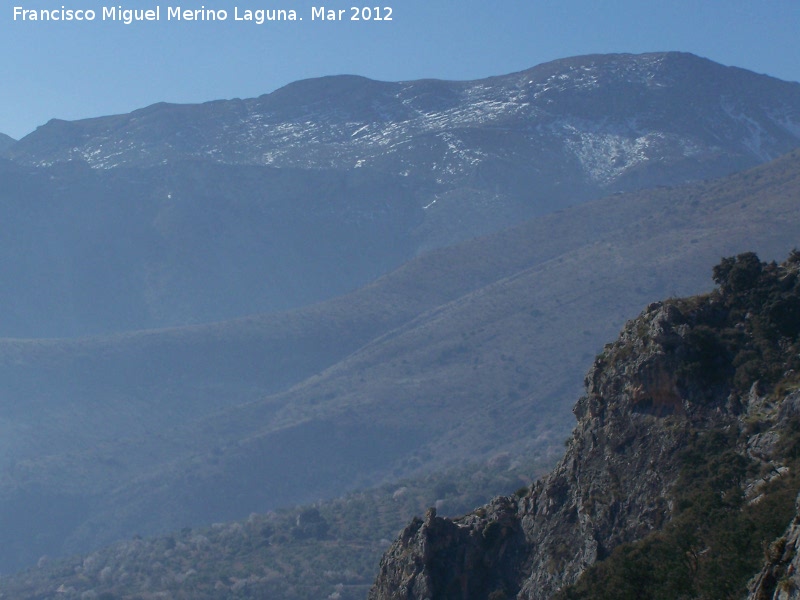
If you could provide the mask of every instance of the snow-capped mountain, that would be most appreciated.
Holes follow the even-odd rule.
[[[53,120],[22,140],[10,153],[18,161],[36,165],[79,159],[96,168],[153,165],[184,158],[201,158],[226,163],[319,168],[354,168],[372,166],[404,175],[421,169],[442,184],[452,184],[494,163],[517,163],[541,170],[541,161],[555,152],[562,161],[572,162],[589,185],[612,186],[639,168],[660,163],[663,170],[688,160],[760,162],[774,158],[800,143],[800,86],[713,63],[687,53],[658,53],[654,54],[584,56],[547,63],[519,73],[470,82],[429,80],[389,83],[352,76],[334,76],[297,82],[256,99],[219,101],[196,105],[157,104],[128,114],[73,122]]]
[[[390,83],[346,75],[300,81],[255,99],[218,101],[197,105],[158,104],[131,113],[72,122],[52,120],[3,152],[11,162],[0,164],[0,234],[6,230],[0,277],[17,281],[14,294],[0,297],[0,309],[15,322],[37,324],[37,336],[193,323],[307,304],[359,287],[425,251],[498,230],[521,221],[614,192],[721,176],[766,161],[800,145],[800,86],[682,53],[595,55],[558,60],[518,73],[469,82],[430,80]],[[40,314],[71,326],[50,328]],[[103,326],[87,326],[107,311]],[[24,335],[27,328],[6,331],[6,335]],[[45,230],[47,244],[38,243]]]
[[[169,164],[186,159],[225,163],[308,169],[373,169],[405,178],[417,190],[419,207],[426,209],[425,223],[417,233],[422,249],[489,232],[525,218],[612,192],[724,175],[777,157],[800,144],[800,85],[721,65],[690,54],[673,52],[638,55],[596,55],[557,60],[519,73],[466,82],[433,80],[381,82],[354,76],[333,76],[296,82],[259,98],[210,102],[197,105],[157,104],[131,113],[72,122],[53,120],[15,144],[6,155],[26,165],[48,165],[64,161],[84,161],[96,169]]]

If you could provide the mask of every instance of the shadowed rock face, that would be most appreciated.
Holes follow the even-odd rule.
[[[768,545],[765,552],[765,561],[762,569],[752,580],[749,587],[747,600],[797,600],[800,596],[800,494],[798,494],[795,505],[795,515],[783,534]],[[796,431],[800,416],[800,393],[795,393],[780,406],[780,415],[782,420],[793,423]],[[775,438],[766,433],[750,445],[751,452],[768,457],[770,452],[774,452]],[[758,494],[763,486],[755,485],[753,495]],[[781,471],[780,475],[785,475],[785,471]]]
[[[400,535],[399,540],[385,556],[381,563],[381,583],[393,591],[387,593],[374,587],[369,598],[472,598],[487,597],[495,591],[513,588],[518,580],[520,566],[526,555],[527,546],[518,515],[518,508],[512,499],[498,497],[479,514],[455,522],[436,516],[436,509],[430,509],[424,519],[414,519]],[[407,567],[400,571],[392,567],[401,562]]]
[[[765,287],[742,293],[723,288],[709,296],[651,304],[640,317],[628,323],[615,343],[607,345],[586,376],[586,393],[573,409],[579,422],[568,441],[566,455],[549,475],[536,483],[524,497],[500,498],[466,516],[450,520],[438,518],[433,512],[409,525],[385,555],[370,600],[441,598],[446,599],[509,598],[546,599],[577,580],[589,567],[611,556],[614,549],[646,538],[676,518],[676,500],[684,490],[675,488],[689,460],[684,450],[700,437],[715,433],[728,438],[726,450],[751,462],[750,474],[737,485],[747,506],[760,501],[772,473],[785,473],[790,456],[783,455],[776,440],[792,436],[800,392],[760,393],[764,385],[742,379],[742,357],[752,356],[752,344],[760,344],[758,332],[747,337],[752,322],[769,323],[771,318],[758,316],[781,302],[792,304],[800,291],[798,276],[800,261],[795,253],[789,263],[772,269]],[[774,544],[773,558],[752,588],[754,598],[771,598],[779,580],[784,579],[782,599],[796,578],[797,522]],[[772,377],[792,377],[798,338],[793,330],[778,342],[787,352],[772,359],[789,373]],[[729,338],[738,340],[709,356],[710,340]],[[709,332],[709,323],[714,323],[719,339]]]
[[[768,549],[767,562],[752,584],[747,600],[795,600],[800,597],[800,497],[798,497],[798,513],[784,535],[773,543]]]

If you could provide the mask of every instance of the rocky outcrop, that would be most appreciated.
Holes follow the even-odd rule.
[[[790,470],[783,457],[793,425],[796,393],[776,397],[792,382],[797,342],[796,314],[781,335],[777,320],[762,311],[768,306],[785,305],[796,307],[798,260],[779,266],[753,262],[753,255],[743,255],[734,260],[734,271],[751,267],[756,275],[743,287],[725,269],[714,272],[723,289],[708,296],[651,304],[640,317],[628,323],[616,342],[605,347],[586,376],[586,393],[573,409],[578,420],[562,460],[523,497],[501,498],[467,516],[447,521],[429,513],[425,520],[413,521],[385,555],[370,599],[546,599],[574,582],[591,566],[611,556],[615,548],[635,543],[664,528],[687,504],[681,489],[686,483],[687,448],[711,431],[719,434],[721,450],[740,461],[747,476],[735,480],[738,508],[756,505],[775,488],[774,478],[786,481]],[[773,549],[774,559],[752,586],[753,598],[767,598],[779,579],[784,590],[795,584],[799,525],[797,520]],[[777,361],[784,370],[777,376],[766,360]],[[717,549],[697,547],[698,560]]]
[[[765,563],[761,571],[750,584],[748,600],[800,600],[800,495],[798,495],[795,506],[796,510],[795,516],[784,533],[768,546],[765,553]],[[800,414],[800,393],[796,392],[788,396],[781,405],[780,417],[783,422],[790,422],[796,428]],[[757,436],[768,446],[775,446],[769,436]],[[756,489],[752,494],[756,499],[760,490]]]
[[[381,566],[381,574],[385,579],[385,590],[372,589],[369,598],[448,598],[505,597],[506,590],[514,586],[525,555],[526,542],[518,516],[518,504],[511,498],[497,498],[487,506],[465,517],[453,521],[436,516],[436,509],[430,509],[423,520],[415,519],[402,532],[399,540],[384,557]]]
[[[465,599],[500,597],[547,598],[564,584],[572,582],[589,565],[606,556],[617,544],[638,539],[662,525],[669,517],[668,494],[677,477],[676,454],[689,434],[690,420],[677,388],[670,359],[662,349],[665,339],[678,336],[679,312],[671,305],[655,304],[638,320],[628,324],[619,341],[598,357],[587,377],[587,393],[574,408],[578,421],[562,461],[523,498],[503,498],[468,516],[450,521],[436,517],[411,523],[385,557],[372,599],[428,598]],[[501,546],[486,545],[484,532],[496,523],[507,533]],[[491,577],[484,574],[486,564],[502,565],[503,574]]]

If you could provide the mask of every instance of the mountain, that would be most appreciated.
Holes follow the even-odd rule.
[[[255,99],[218,101],[197,105],[158,104],[127,114],[71,122],[52,120],[15,144],[7,155],[21,164],[47,166],[66,161],[82,161],[96,169],[172,165],[189,159],[231,165],[256,165],[298,169],[347,171],[369,169],[404,179],[407,187],[419,191],[414,208],[422,213],[413,231],[417,249],[429,249],[489,232],[550,211],[610,193],[722,176],[775,158],[800,145],[800,85],[728,67],[686,53],[657,53],[638,55],[592,55],[553,61],[519,73],[466,82],[439,81],[381,82],[353,76],[335,76],[297,82]]]
[[[499,498],[469,514],[452,520],[439,517],[434,509],[409,524],[382,559],[379,577],[369,596],[371,600],[439,598],[544,599],[723,598],[746,597],[763,598],[798,598],[792,562],[797,560],[796,535],[799,454],[800,382],[798,378],[800,339],[800,254],[794,250],[783,265],[762,263],[753,252],[725,259],[713,271],[720,288],[708,295],[653,303],[637,318],[627,323],[617,341],[604,347],[586,376],[586,391],[573,410],[579,422],[567,442],[566,455],[549,475],[516,496]]]
[[[88,550],[120,538],[245,517],[252,512],[334,496],[351,489],[487,459],[501,451],[527,457],[552,453],[569,430],[569,406],[584,370],[603,343],[639,308],[659,297],[708,289],[707,264],[752,247],[765,257],[778,256],[796,243],[796,199],[800,190],[800,155],[797,151],[761,167],[717,181],[613,196],[555,213],[496,234],[426,254],[349,295],[295,311],[211,325],[80,340],[4,340],[0,365],[6,386],[0,521],[4,542],[0,563],[6,571],[29,564],[41,556]]]
[[[12,138],[6,134],[0,133],[0,153],[4,152],[13,145],[17,141]]]
[[[561,150],[561,157],[580,164],[581,180],[604,186],[621,179],[636,179],[635,171],[658,159],[662,172],[688,162],[720,161],[719,169],[771,159],[797,144],[799,86],[714,63],[686,53],[658,53],[639,55],[594,55],[558,60],[518,73],[469,82],[429,80],[389,83],[352,76],[335,76],[297,82],[255,99],[219,101],[198,105],[158,104],[129,114],[69,122],[54,120],[22,139],[9,155],[26,164],[46,164],[80,159],[97,168],[155,165],[190,157],[225,163],[321,168],[380,167],[398,174],[423,169],[437,171],[436,178],[451,184],[500,166],[500,152],[512,164],[527,164],[542,169],[543,151]]]
[[[386,84],[355,77],[335,77],[299,82],[257,99],[190,105],[158,105],[129,114],[72,122],[51,122],[13,145],[0,163],[0,280],[13,283],[0,290],[0,337],[62,338],[196,324],[310,305],[357,289],[424,252],[614,192],[714,177],[756,165],[800,145],[800,86],[717,64],[685,53],[580,57],[553,62],[519,73],[472,82],[425,81]]]

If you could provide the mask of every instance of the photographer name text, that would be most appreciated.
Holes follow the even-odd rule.
[[[390,6],[352,6],[345,8],[331,8],[323,6],[311,6],[309,11],[304,13],[294,9],[270,8],[244,8],[237,6],[226,9],[207,8],[203,6],[191,9],[180,6],[157,6],[145,9],[138,8],[132,9],[121,6],[103,6],[96,9],[74,8],[63,6],[58,9],[36,9],[23,6],[13,6],[13,22],[36,23],[52,22],[63,23],[94,22],[116,22],[126,25],[140,23],[164,21],[175,22],[223,22],[228,21],[250,23],[261,25],[272,22],[289,21],[303,21],[305,16],[307,20],[314,21],[341,22],[345,21],[360,22],[392,22],[394,9]]]

